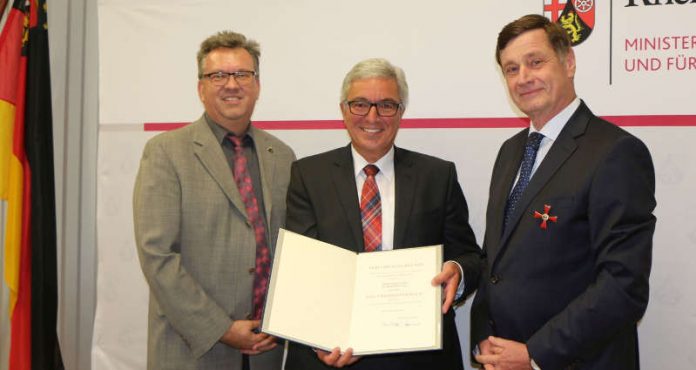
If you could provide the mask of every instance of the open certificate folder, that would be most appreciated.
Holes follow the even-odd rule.
[[[343,351],[350,347],[354,349],[354,355],[362,355],[440,349],[442,340],[441,288],[431,286],[431,279],[440,272],[442,264],[442,245],[380,252],[357,253],[281,229],[274,257],[270,283],[261,330],[266,333],[328,351],[338,346]]]

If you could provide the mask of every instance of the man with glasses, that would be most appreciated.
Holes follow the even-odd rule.
[[[356,64],[343,80],[340,108],[351,142],[347,146],[299,160],[293,164],[288,192],[287,217],[286,223],[289,230],[357,252],[385,250],[443,244],[445,262],[440,273],[430,283],[444,286],[443,321],[443,350],[354,357],[350,348],[336,348],[330,353],[293,343],[289,343],[286,370],[308,370],[351,365],[350,369],[463,369],[461,351],[456,330],[452,305],[456,297],[463,298],[477,286],[481,255],[468,220],[467,204],[459,184],[454,164],[437,158],[395,147],[394,143],[408,99],[408,88],[403,71],[383,59],[369,59]]]
[[[278,346],[274,338],[258,331],[272,255],[279,227],[283,226],[290,165],[295,158],[293,151],[283,142],[252,125],[250,120],[260,91],[259,68],[260,45],[240,34],[228,31],[215,34],[202,42],[198,55],[198,94],[205,110],[202,117],[185,127],[158,135],[149,141],[145,147],[134,191],[134,218],[136,242],[143,272],[150,287],[148,338],[148,369],[279,369],[282,361],[282,345]]]

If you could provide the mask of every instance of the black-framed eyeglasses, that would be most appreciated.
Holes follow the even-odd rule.
[[[362,116],[368,116],[370,109],[374,106],[376,109],[377,115],[383,117],[391,117],[397,114],[402,105],[403,104],[388,100],[373,102],[362,100],[353,100],[345,102],[352,114]]]
[[[233,76],[238,85],[249,85],[253,81],[257,74],[257,72],[255,71],[239,70],[241,71],[225,72],[221,71],[203,74],[198,78],[207,78],[213,85],[218,86],[222,86],[228,83],[230,76]]]

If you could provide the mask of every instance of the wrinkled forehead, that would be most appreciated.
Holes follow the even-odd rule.
[[[552,54],[556,53],[543,29],[537,29],[533,30],[527,31],[510,40],[500,52],[500,59],[501,65],[505,65],[505,59],[538,56]]]
[[[222,65],[231,64],[237,65],[245,69],[251,69],[255,70],[255,62],[253,57],[246,49],[239,47],[235,48],[219,47],[210,51],[202,60],[202,65],[203,69],[218,68]]]
[[[379,100],[388,100],[399,101],[399,90],[397,82],[394,78],[382,77],[369,77],[365,78],[357,79],[351,82],[347,94],[347,99],[363,99],[376,101]]]

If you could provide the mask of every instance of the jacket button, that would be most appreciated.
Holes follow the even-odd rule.
[[[500,280],[499,276],[495,275],[491,275],[489,282],[494,285],[498,283]]]
[[[252,267],[248,269],[249,274],[254,274],[255,270],[255,269],[256,268]]]
[[[249,313],[247,313],[245,318],[247,319],[245,320],[250,320],[252,319],[252,315]]]

